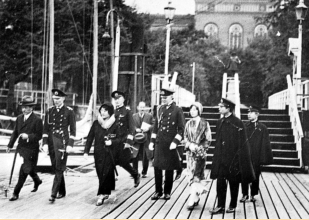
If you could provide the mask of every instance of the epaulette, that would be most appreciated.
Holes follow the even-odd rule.
[[[72,111],[74,110],[71,108],[72,107],[67,106],[66,105],[67,109],[68,109]]]

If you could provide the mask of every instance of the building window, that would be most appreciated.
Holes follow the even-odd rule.
[[[267,33],[268,33],[266,25],[260,24],[261,25],[257,25],[255,28],[254,33],[254,37],[267,37]]]
[[[218,38],[218,27],[217,25],[213,23],[210,23],[206,25],[204,29],[204,33],[208,36],[206,37],[216,39]]]
[[[238,24],[233,24],[229,29],[229,45],[231,49],[237,49],[242,47],[243,35],[243,28]]]

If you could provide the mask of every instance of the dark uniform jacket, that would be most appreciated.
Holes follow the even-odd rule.
[[[161,106],[158,112],[158,116],[155,121],[155,123],[151,137],[151,142],[155,142],[154,155],[154,161],[153,166],[163,170],[176,170],[180,168],[180,155],[177,148],[170,151],[170,146],[172,142],[178,145],[182,139],[184,131],[185,123],[185,118],[182,109],[173,103],[169,106]]]
[[[134,158],[137,156],[140,146],[143,146],[147,157],[148,159],[152,159],[153,157],[153,151],[150,151],[148,146],[149,146],[151,134],[153,127],[153,116],[149,113],[145,112],[142,119],[139,114],[140,113],[137,113],[133,114],[134,128],[135,128],[134,131],[137,128],[141,128],[142,123],[144,122],[151,125],[151,126],[148,132],[144,132],[147,136],[146,141],[143,143],[138,143],[134,142],[134,148],[138,149],[137,150],[133,150],[133,156]]]
[[[254,172],[251,160],[250,150],[246,135],[246,131],[243,122],[232,114],[226,118],[224,117],[218,120],[216,130],[216,142],[214,154],[211,169],[211,173],[210,178],[215,179],[222,175],[227,179],[234,178],[239,174],[241,174],[242,182],[247,183],[252,182],[255,178]],[[219,173],[220,166],[224,166],[225,173]]]
[[[20,154],[24,159],[24,164],[26,168],[25,173],[30,172],[31,169],[35,166],[36,166],[38,157],[39,149],[39,140],[42,138],[43,126],[41,118],[40,118],[33,113],[32,112],[28,119],[24,122],[24,115],[22,114],[18,116],[16,120],[16,124],[12,134],[11,137],[10,141],[8,145],[9,148],[13,148],[15,142],[21,133],[25,133],[28,134],[28,140],[24,140],[20,138],[19,137],[17,149]]]
[[[74,138],[76,135],[76,124],[75,115],[73,109],[64,105],[60,108],[58,113],[56,106],[54,106],[48,109],[46,113],[45,118],[43,133],[43,144],[48,144],[50,159],[51,157],[52,166],[59,170],[65,171],[66,169],[67,153],[64,154],[63,159],[62,156],[63,154],[58,151],[59,149],[64,150],[68,146],[73,146],[74,142]]]
[[[268,130],[266,126],[258,121],[253,123],[251,122],[247,123],[246,125],[249,142],[250,146],[252,163],[253,163],[254,169],[256,172],[260,172],[260,165],[268,165],[273,163],[273,156],[270,141]]]
[[[124,149],[124,144],[127,143],[131,145],[133,145],[133,135],[135,130],[134,129],[134,124],[131,110],[125,108],[127,107],[123,106],[121,107],[116,109],[114,114],[116,119],[117,129],[118,129],[117,134],[119,135],[118,137],[124,141],[118,145],[117,149],[117,154],[115,160],[116,160],[116,164],[119,165],[128,163],[131,159],[132,158],[132,154],[131,149],[128,148]]]

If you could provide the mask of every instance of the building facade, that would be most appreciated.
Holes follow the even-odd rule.
[[[253,38],[257,36],[267,36],[268,31],[266,25],[257,22],[255,18],[260,17],[274,10],[273,6],[269,0],[195,0],[195,28],[198,30],[203,30],[208,37],[212,38],[219,39],[221,43],[231,49],[245,48]]]

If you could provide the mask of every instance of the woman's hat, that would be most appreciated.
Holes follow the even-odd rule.
[[[191,110],[192,106],[194,106],[198,109],[199,115],[200,117],[203,111],[203,107],[202,104],[198,102],[193,102],[195,103],[191,104],[190,108]]]
[[[134,142],[139,143],[144,143],[147,139],[147,134],[142,132],[140,133],[136,133],[134,137]]]
[[[19,101],[19,105],[24,106],[32,106],[36,105],[36,104],[31,96],[24,96],[20,102]]]

